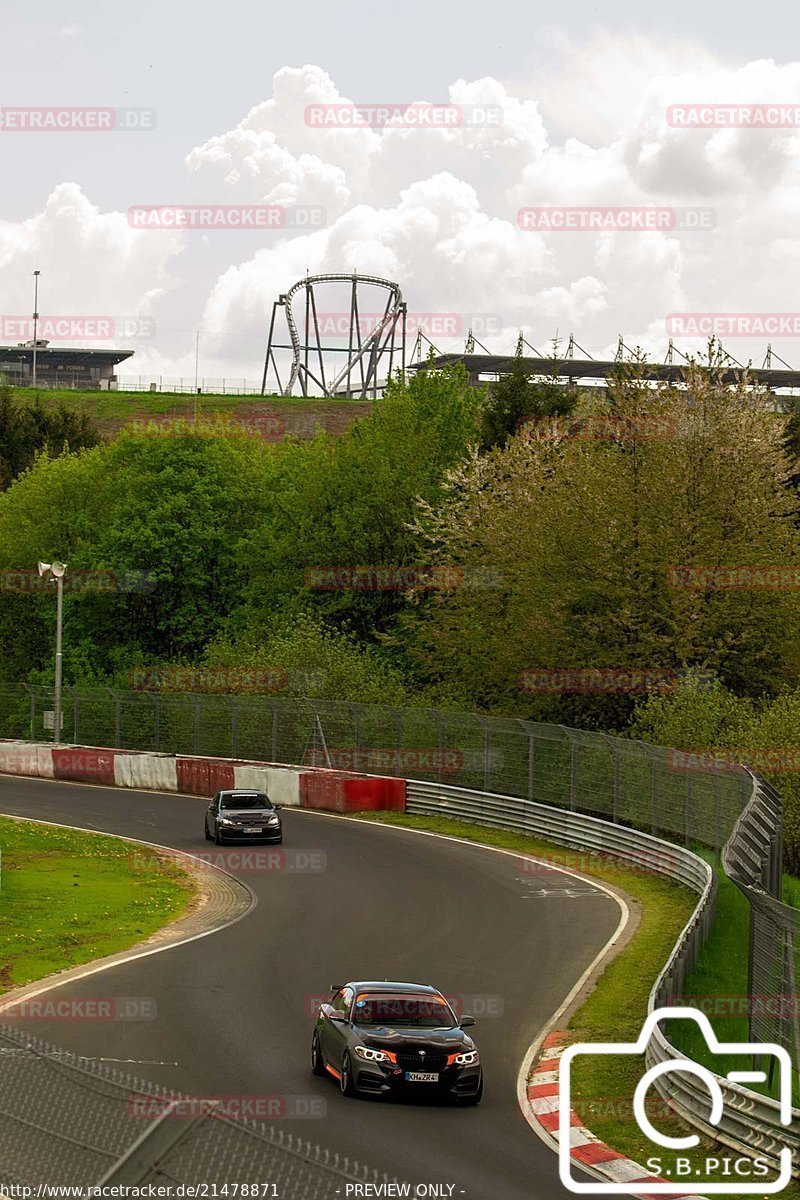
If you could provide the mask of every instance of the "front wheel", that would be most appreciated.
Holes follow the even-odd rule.
[[[222,839],[219,824],[215,822],[214,835],[214,841],[216,845],[222,845]]]
[[[312,1072],[315,1076],[323,1076],[326,1072],[322,1055],[318,1031],[315,1029],[312,1039],[312,1050],[311,1054]]]
[[[205,840],[210,841],[212,840],[212,837],[208,830],[207,822],[204,822],[204,832]]]
[[[356,1094],[356,1088],[353,1080],[349,1053],[345,1052],[342,1062],[340,1080],[340,1089],[343,1096],[351,1097]]]

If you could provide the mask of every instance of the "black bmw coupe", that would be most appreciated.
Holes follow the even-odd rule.
[[[410,1093],[425,1094],[465,1105],[477,1105],[483,1094],[483,1078],[479,1051],[465,1029],[475,1024],[473,1016],[462,1016],[460,1022],[443,995],[429,985],[371,981],[333,985],[330,1001],[320,1006],[312,1038],[312,1072],[317,1075],[329,1074],[338,1081],[342,1095]]]

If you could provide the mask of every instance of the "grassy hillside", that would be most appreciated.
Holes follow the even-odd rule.
[[[371,412],[372,402],[342,398],[328,400],[319,398],[307,399],[301,396],[249,396],[155,392],[110,392],[87,390],[14,388],[14,395],[29,403],[36,395],[46,408],[62,403],[69,408],[88,413],[104,436],[111,436],[128,422],[153,419],[186,418],[194,415],[196,401],[199,414],[207,416],[220,412],[263,431],[266,436],[279,438],[285,434],[305,438],[313,436],[316,426],[337,434],[345,432],[355,420]]]

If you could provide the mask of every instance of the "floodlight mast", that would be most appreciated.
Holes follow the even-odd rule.
[[[40,577],[50,574],[55,580],[57,589],[57,611],[56,634],[54,707],[53,717],[53,740],[55,744],[60,741],[61,725],[62,660],[62,628],[63,606],[63,581],[66,570],[66,564],[55,559],[52,563],[39,562],[37,566]]]

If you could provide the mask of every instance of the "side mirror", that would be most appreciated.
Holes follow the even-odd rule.
[[[347,1015],[336,1009],[331,1005],[326,1003],[320,1006],[320,1015],[324,1018],[336,1022],[347,1022]]]
[[[283,806],[282,804],[274,804],[273,807],[275,811],[281,811]]]
[[[476,1023],[475,1018],[471,1015],[463,1015],[459,1023],[459,1027],[463,1029],[474,1026]]]

